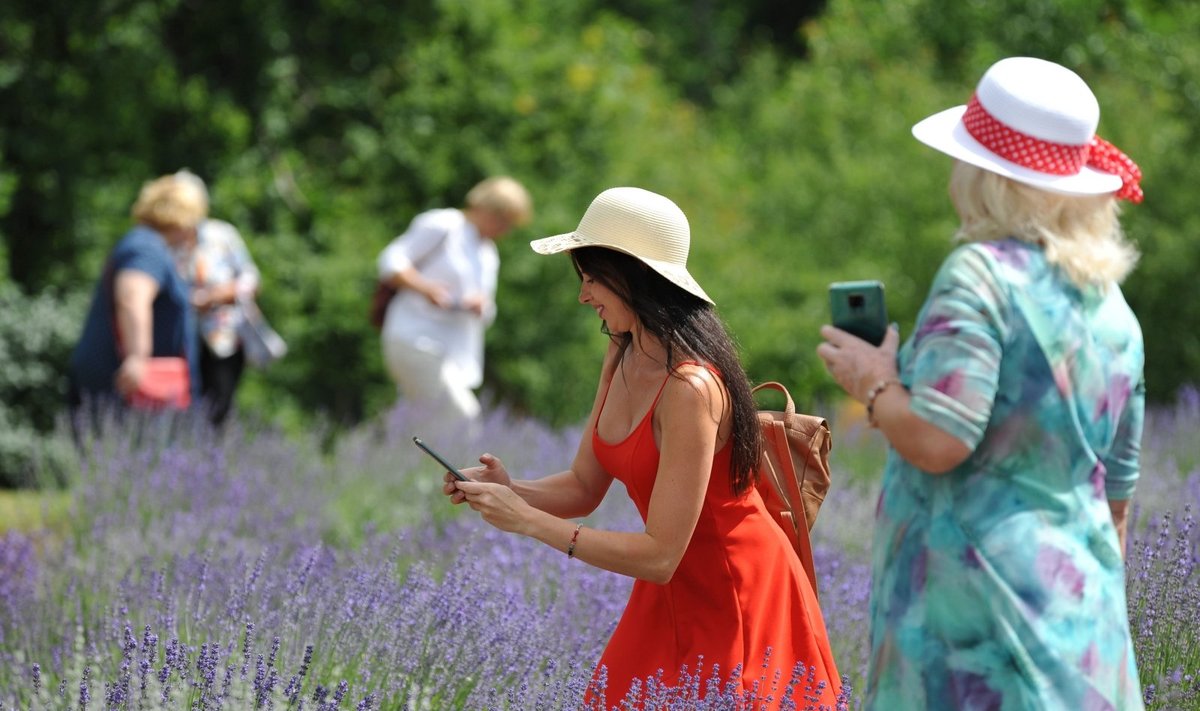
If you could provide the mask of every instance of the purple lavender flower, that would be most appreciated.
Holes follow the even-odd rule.
[[[570,461],[577,431],[553,432],[508,413],[489,413],[472,436],[426,431],[419,412],[396,411],[387,424],[392,441],[357,430],[339,439],[330,458],[306,441],[232,427],[218,444],[198,430],[167,446],[115,434],[103,441],[74,490],[71,529],[62,548],[41,550],[12,535],[0,542],[0,566],[28,559],[29,580],[0,576],[0,704],[21,706],[14,696],[55,680],[64,709],[84,661],[90,664],[89,689],[104,688],[106,707],[123,698],[127,707],[245,708],[253,702],[332,709],[352,699],[371,708],[601,708],[593,699],[607,690],[605,671],[593,668],[628,598],[630,580],[573,562],[538,543],[495,531],[463,508],[448,506],[405,436],[410,430],[468,453],[498,447],[515,476],[541,476],[549,463]],[[1198,663],[1187,632],[1200,626],[1199,536],[1191,516],[1200,500],[1200,457],[1189,443],[1200,422],[1200,407],[1182,406],[1148,413],[1142,478],[1130,522],[1128,598],[1139,669],[1155,709],[1196,707]],[[813,534],[824,616],[843,677],[838,709],[852,708],[852,687],[866,678],[869,538],[882,451],[870,434],[834,424],[844,434],[832,489]],[[652,678],[640,686],[644,708],[718,709],[771,698],[783,709],[813,707],[824,683],[799,666],[789,679],[763,677],[754,663],[747,675],[705,663],[682,671],[673,687]],[[640,530],[641,520],[628,502],[611,495],[588,523],[613,530]],[[333,520],[331,508],[353,509],[353,521]],[[63,600],[64,609],[46,611],[46,600]],[[215,682],[219,664],[226,667],[218,695]],[[270,641],[269,649],[256,649],[255,635]],[[130,641],[135,624],[144,630],[136,645]],[[137,673],[140,695],[126,693]]]
[[[90,701],[89,678],[91,670],[90,666],[84,668],[79,686],[79,694],[78,707],[80,711],[86,711]]]

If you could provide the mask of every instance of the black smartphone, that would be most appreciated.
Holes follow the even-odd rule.
[[[449,472],[457,479],[461,481],[468,481],[470,480],[455,467],[447,462],[447,460],[428,446],[421,438],[414,436],[413,441],[417,446],[430,456]]]
[[[848,332],[876,346],[882,343],[889,325],[884,297],[883,283],[876,280],[833,282],[829,288],[832,325]]]

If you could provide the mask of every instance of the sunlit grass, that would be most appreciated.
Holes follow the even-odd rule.
[[[63,529],[69,514],[72,495],[70,491],[59,489],[47,489],[43,490],[0,490],[0,534],[10,531],[30,533],[48,530],[52,531]]]

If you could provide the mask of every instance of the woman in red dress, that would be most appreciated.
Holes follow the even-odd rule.
[[[635,578],[629,603],[598,664],[586,705],[610,708],[653,677],[669,687],[698,676],[702,692],[715,669],[722,686],[739,670],[741,688],[780,704],[799,663],[805,673],[790,693],[797,708],[835,708],[840,683],[817,598],[790,543],[768,512],[754,486],[762,443],[750,386],[732,342],[709,297],[685,269],[691,234],[685,215],[670,199],[641,189],[621,187],[604,191],[592,202],[575,232],[534,241],[531,247],[544,255],[568,250],[581,281],[580,302],[593,308],[611,336],[592,410],[570,469],[535,480],[512,481],[498,458],[484,453],[480,466],[464,471],[474,481],[456,482],[448,475],[445,491],[454,503],[466,502],[499,529],[533,537],[585,563]],[[624,484],[646,525],[641,532],[603,531],[571,521],[595,511],[615,478]]]

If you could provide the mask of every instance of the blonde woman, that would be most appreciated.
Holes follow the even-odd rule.
[[[485,329],[494,321],[499,258],[495,242],[515,227],[531,220],[532,202],[524,187],[511,177],[498,176],[483,180],[468,192],[464,208],[433,209],[419,214],[405,231],[384,249],[378,259],[378,279],[399,289],[388,307],[381,331],[384,361],[401,397],[423,408],[426,413],[463,421],[473,420],[481,410],[473,390],[482,383]]]
[[[137,390],[146,374],[147,358],[161,356],[185,357],[191,369],[192,398],[197,386],[194,330],[189,286],[178,270],[174,252],[189,250],[195,244],[197,226],[207,215],[206,199],[196,187],[169,174],[145,184],[130,212],[136,224],[114,247],[105,264],[69,366],[70,403],[77,406],[84,399],[126,399]]]
[[[949,186],[964,243],[942,263],[909,341],[900,350],[895,328],[878,348],[827,325],[818,352],[839,385],[867,407],[869,418],[891,445],[875,521],[871,610],[871,653],[865,705],[868,709],[1141,709],[1143,705],[1127,616],[1123,559],[1126,509],[1139,473],[1139,446],[1144,412],[1142,333],[1118,286],[1137,260],[1118,223],[1118,199],[1141,202],[1140,171],[1125,155],[1095,135],[1099,105],[1084,81],[1063,66],[1032,58],[1008,58],[986,72],[969,103],[928,117],[912,129],[918,140],[957,159]]]

